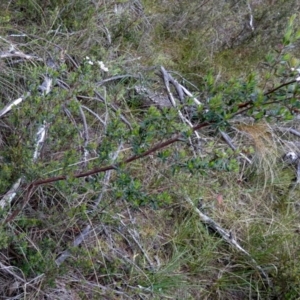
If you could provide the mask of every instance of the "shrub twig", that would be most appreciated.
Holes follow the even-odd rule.
[[[34,181],[27,186],[26,190],[26,194],[21,208],[14,211],[3,223],[6,224],[14,220],[19,213],[22,209],[28,202],[33,193],[37,187],[42,185],[60,181],[65,180],[69,177],[77,178],[81,178],[105,172],[111,170],[118,170],[118,164],[113,164],[103,167],[97,167],[91,170],[84,172],[76,173],[72,175],[63,175],[49,178],[45,179],[41,179]],[[134,155],[120,162],[119,165],[125,165],[132,162],[147,156],[172,144],[176,142],[183,141],[185,140],[183,133],[177,133],[174,137],[167,140],[163,142],[158,143],[148,150],[141,154]],[[209,122],[204,122],[193,127],[192,126],[192,131],[196,131],[212,124]]]

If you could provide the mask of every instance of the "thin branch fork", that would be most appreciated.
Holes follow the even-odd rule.
[[[289,81],[282,84],[268,91],[263,94],[264,96],[268,96],[281,88],[297,82],[298,81],[294,79],[294,80]],[[244,112],[252,108],[253,104],[253,100],[249,101],[238,104],[238,108],[240,109],[244,108],[246,109],[242,110],[239,111],[235,114],[234,115],[243,113]],[[275,102],[267,102],[269,103],[264,103],[265,105],[268,104],[277,103]]]

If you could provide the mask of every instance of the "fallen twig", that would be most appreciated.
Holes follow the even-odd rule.
[[[83,141],[84,139],[83,151],[84,167],[86,167],[87,163],[88,156],[89,152],[88,149],[89,137],[88,126],[85,115],[82,108],[80,104],[79,105],[79,112],[80,112],[83,124],[84,131],[83,132]]]
[[[0,206],[2,209],[6,206],[11,203],[11,202],[14,198],[16,195],[22,181],[22,178],[19,178],[13,185],[8,192],[4,195],[0,201]]]
[[[16,106],[26,99],[30,94],[31,93],[29,93],[25,94],[25,95],[18,98],[13,101],[5,106],[1,111],[0,109],[0,117],[4,116],[7,113],[15,106]]]
[[[80,245],[86,237],[90,234],[91,230],[91,226],[89,225],[87,225],[82,231],[75,239],[73,243],[73,246],[76,247]],[[63,251],[58,257],[55,261],[56,265],[59,266],[69,257],[71,256],[71,254],[70,250],[66,249],[68,250]]]
[[[96,86],[100,86],[106,83],[117,80],[128,78],[133,78],[138,79],[141,77],[137,76],[128,74],[124,75],[121,75],[115,76],[108,78],[104,79],[101,81],[97,83],[96,82]]]
[[[200,211],[194,204],[192,200],[188,197],[186,197],[187,202],[192,206],[194,210],[199,216],[202,222],[206,224],[213,230],[219,234],[224,240],[232,246],[238,251],[246,255],[251,261],[254,265],[257,270],[261,273],[262,277],[266,280],[269,287],[272,287],[272,283],[269,277],[265,271],[260,267],[256,261],[245,249],[240,246],[238,242],[234,239],[232,235],[222,228],[222,227],[209,217]]]
[[[300,132],[292,128],[277,127],[279,128],[276,129],[279,129],[281,131],[285,131],[295,135],[299,137],[300,137]]]
[[[42,126],[40,126],[36,134],[36,139],[35,150],[33,156],[33,161],[36,161],[40,155],[40,152],[43,145],[45,141],[46,137],[46,133],[47,127],[50,125],[45,122],[44,123]]]
[[[164,67],[161,66],[161,70],[166,89],[169,97],[170,102],[171,102],[173,107],[176,108],[179,115],[179,116],[183,122],[187,124],[192,128],[193,128],[193,125],[191,121],[185,117],[184,116],[178,107],[176,102],[171,92],[169,82],[172,82],[176,89],[181,102],[185,101],[184,100],[184,95],[182,89],[179,85],[167,72],[164,68]],[[201,139],[197,131],[195,130],[194,132],[196,136],[198,141],[200,142]],[[191,137],[190,139],[189,137],[190,143],[192,145]],[[197,156],[195,152],[193,156]]]
[[[219,130],[223,138],[230,147],[232,149],[233,149],[235,152],[237,148],[236,147],[233,143],[231,139],[228,134],[224,132],[221,130]],[[252,162],[247,156],[242,153],[239,153],[239,155],[245,159],[248,163],[252,164]]]

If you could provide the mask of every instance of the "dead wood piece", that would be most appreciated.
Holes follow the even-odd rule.
[[[73,243],[73,246],[76,247],[81,244],[84,240],[91,232],[91,226],[89,225],[87,225],[83,230],[76,238]],[[71,251],[67,249],[68,250],[63,251],[55,261],[56,265],[59,266],[69,257],[71,256]]]
[[[12,202],[12,201],[15,197],[22,181],[22,178],[19,178],[12,186],[8,192],[4,195],[0,201],[0,208],[2,208],[2,209]]]
[[[300,137],[300,132],[295,129],[291,128],[278,127],[279,130],[284,132],[288,132],[299,137]]]
[[[271,281],[269,277],[265,271],[260,267],[256,261],[244,248],[240,246],[238,242],[235,240],[230,232],[229,233],[225,230],[222,227],[209,217],[203,213],[197,208],[189,197],[186,197],[187,202],[192,206],[195,212],[199,215],[201,222],[202,222],[207,225],[214,231],[220,235],[224,240],[239,252],[240,252],[247,256],[266,281],[269,287],[273,286]]]
[[[236,151],[237,148],[233,143],[231,139],[227,133],[222,131],[223,130],[219,130],[223,138],[232,150]],[[239,155],[245,159],[248,163],[252,164],[252,162],[247,156],[242,153],[239,153]]]
[[[167,96],[162,93],[160,93],[154,92],[147,88],[143,86],[135,86],[134,89],[135,93],[140,96],[143,103],[143,106],[148,107],[154,105],[158,107],[158,108],[171,107],[173,107],[172,106]]]

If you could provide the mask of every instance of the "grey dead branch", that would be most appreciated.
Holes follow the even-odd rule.
[[[272,288],[272,282],[268,275],[267,274],[263,269],[261,266],[259,266],[255,259],[242,247],[232,235],[218,224],[212,219],[198,209],[190,198],[187,195],[186,200],[192,207],[194,211],[198,214],[201,221],[203,223],[209,226],[213,231],[217,233],[229,244],[236,250],[241,253],[247,256],[253,264],[256,269],[260,272],[261,276],[265,279],[268,286]]]

